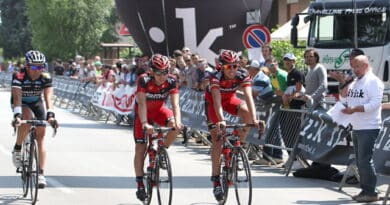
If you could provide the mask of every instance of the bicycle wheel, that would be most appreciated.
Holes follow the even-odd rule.
[[[224,196],[222,201],[219,201],[219,204],[222,205],[226,203],[228,197],[229,187],[229,186],[231,182],[231,174],[230,174],[228,166],[227,165],[225,169],[226,162],[224,158],[224,156],[223,155],[221,159],[221,163],[220,168],[222,169],[221,176],[222,189],[223,189]]]
[[[39,165],[39,158],[37,142],[35,139],[30,145],[30,152],[28,168],[28,175],[30,175],[30,192],[32,204],[33,205],[36,203],[38,195],[38,185]]]
[[[23,197],[26,197],[28,193],[30,182],[30,176],[28,173],[29,155],[29,143],[23,143],[22,153],[22,157],[21,159],[22,163],[22,167],[18,168],[21,174],[22,183],[23,193]]]
[[[153,187],[155,183],[154,180],[155,174],[154,174],[155,172],[153,168],[147,167],[147,172],[144,176],[144,182],[145,186],[146,196],[145,200],[143,202],[144,205],[148,205],[151,203],[153,192]],[[149,157],[145,152],[145,162],[151,161],[149,159]]]
[[[161,147],[156,160],[156,170],[157,192],[158,202],[160,205],[165,204],[171,205],[172,201],[172,172],[170,160],[166,149],[162,147]]]
[[[237,202],[238,205],[249,205],[251,204],[252,196],[252,186],[251,173],[249,164],[247,156],[244,151],[240,146],[233,155],[232,168],[233,180]]]

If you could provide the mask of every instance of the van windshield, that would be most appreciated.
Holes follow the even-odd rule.
[[[311,26],[310,24],[309,45],[318,48],[337,48],[354,47],[354,15],[348,15],[343,14],[339,15],[316,15],[312,16]],[[390,18],[388,11],[387,13],[381,13],[357,15],[357,37],[358,47],[364,47],[381,46],[390,41],[390,22],[389,24]]]

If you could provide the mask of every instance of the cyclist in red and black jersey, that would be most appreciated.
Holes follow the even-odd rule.
[[[240,116],[242,123],[249,123],[258,125],[259,122],[257,118],[254,102],[252,95],[252,81],[247,71],[240,67],[237,53],[230,50],[224,50],[219,54],[220,70],[210,75],[210,83],[205,94],[205,109],[207,117],[208,125],[212,139],[212,148],[211,152],[212,168],[212,179],[214,187],[213,191],[215,198],[219,201],[223,199],[223,192],[220,181],[220,158],[222,146],[222,142],[218,137],[220,128],[226,126],[226,123],[224,119],[223,111],[235,116]],[[241,141],[244,142],[249,129],[245,129],[240,135]],[[236,96],[236,90],[242,90],[244,97],[244,101]]]
[[[151,69],[150,73],[146,73],[139,76],[137,84],[135,111],[134,136],[136,145],[135,146],[135,151],[134,164],[136,176],[137,187],[138,189],[136,193],[138,199],[144,202],[146,195],[143,182],[144,170],[144,154],[146,150],[146,144],[147,140],[143,134],[143,130],[150,134],[154,132],[153,125],[155,123],[161,126],[175,127],[176,129],[167,133],[167,137],[165,140],[164,144],[167,148],[173,143],[182,126],[179,102],[179,92],[177,80],[174,76],[168,74],[169,62],[169,58],[159,54],[154,54],[150,60],[150,65]],[[165,101],[169,96],[171,100],[172,110],[165,106]]]
[[[13,74],[12,79],[11,101],[14,113],[14,118],[13,125],[20,124],[20,120],[30,120],[34,117],[38,120],[46,120],[54,126],[58,127],[53,110],[52,99],[53,93],[52,80],[49,73],[42,72],[44,71],[46,60],[44,54],[39,51],[32,50],[25,53],[26,68]],[[39,188],[44,188],[46,185],[46,181],[44,175],[44,170],[46,162],[46,150],[44,146],[45,126],[37,126],[37,139],[39,150],[39,169],[38,184]],[[18,131],[18,135],[12,154],[13,163],[17,167],[22,167],[21,156],[21,152],[22,144],[28,133],[30,125],[25,125],[23,124]],[[41,99],[43,98],[45,102]],[[45,106],[47,110],[46,113]]]

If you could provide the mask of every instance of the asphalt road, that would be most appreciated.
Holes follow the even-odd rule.
[[[135,185],[133,165],[134,145],[131,128],[103,122],[90,120],[64,109],[56,108],[56,116],[61,126],[55,139],[51,137],[52,131],[48,129],[46,139],[48,154],[46,173],[48,183],[48,187],[39,191],[39,200],[36,204],[43,205],[124,205],[142,204],[135,198]],[[253,204],[300,204],[304,205],[315,204],[327,205],[340,204],[355,204],[349,197],[360,190],[356,187],[345,187],[342,192],[337,191],[338,183],[319,180],[295,178],[291,176],[287,177],[282,173],[282,169],[274,167],[252,166],[253,184]],[[213,197],[210,179],[210,160],[208,154],[208,148],[192,144],[186,148],[178,141],[168,150],[172,161],[174,178],[173,205],[196,205],[217,204]],[[11,161],[11,152],[15,139],[10,123],[12,116],[9,104],[9,91],[2,89],[0,93],[0,128],[1,132],[0,141],[0,204],[21,205],[30,203],[21,196],[22,191],[20,176],[16,173]],[[383,192],[388,188],[384,183],[390,180],[380,177],[379,188]],[[230,194],[227,204],[236,204],[233,194]],[[345,171],[345,166],[340,168]],[[151,203],[156,205],[156,200]]]

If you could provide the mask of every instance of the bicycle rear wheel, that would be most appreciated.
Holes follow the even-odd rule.
[[[160,205],[165,204],[171,205],[172,201],[172,172],[170,160],[166,149],[162,147],[161,147],[156,160],[156,172],[157,188],[157,192],[158,202]]]
[[[233,180],[237,202],[238,205],[249,205],[251,204],[252,196],[252,186],[251,173],[249,164],[247,156],[244,150],[240,147],[239,146],[233,156],[232,168]]]
[[[22,167],[18,168],[21,174],[22,183],[23,193],[23,197],[26,197],[28,193],[30,182],[30,175],[28,174],[29,154],[29,143],[23,143],[22,153],[22,157],[21,159],[22,163]]]
[[[30,175],[29,181],[30,187],[30,192],[32,204],[33,205],[36,203],[38,195],[38,185],[39,165],[39,158],[37,142],[35,139],[30,145],[30,154],[29,158],[28,175]]]

